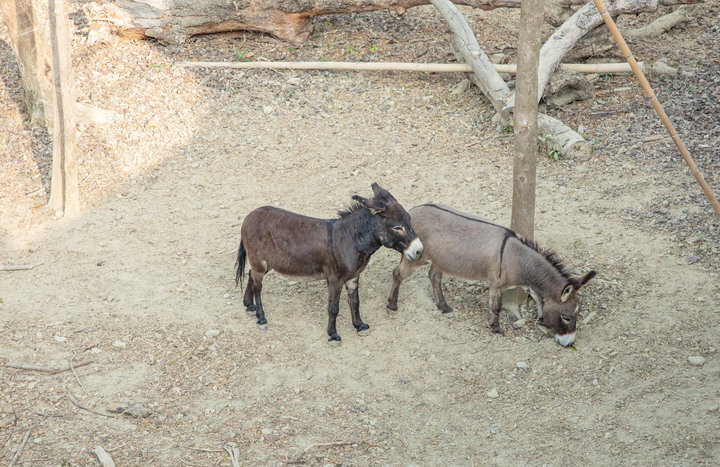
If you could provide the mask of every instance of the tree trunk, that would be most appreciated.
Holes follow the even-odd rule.
[[[542,15],[537,13],[544,11],[544,0],[524,0],[521,11],[519,36],[518,40],[516,92],[517,99],[514,111],[514,142],[513,193],[511,228],[528,239],[534,239],[535,185],[536,178],[538,125],[538,105],[536,95],[538,84],[538,64],[541,40]]]
[[[50,76],[49,52],[46,47],[46,40],[42,34],[43,28],[39,25],[37,17],[33,8],[32,0],[0,0],[0,6],[18,62],[22,82],[24,106],[30,117],[31,123],[47,127],[51,124],[51,111],[46,103],[52,102],[52,86]]]
[[[514,110],[514,137],[513,194],[511,220],[511,229],[529,239],[534,239],[534,226],[538,127],[538,105],[536,97],[539,53],[541,45],[541,28],[544,16],[538,13],[544,11],[544,0],[523,0],[521,11],[517,53],[516,104]],[[520,316],[520,306],[528,299],[526,294],[521,288],[506,294],[505,307],[511,310],[516,317]]]
[[[79,196],[77,168],[75,153],[75,126],[74,113],[75,101],[74,82],[72,70],[70,33],[69,26],[69,20],[65,6],[65,0],[49,0],[50,36],[53,63],[54,99],[53,131],[52,135],[53,145],[53,164],[51,186],[50,207],[57,212],[61,211],[66,216],[72,216],[79,213]]]

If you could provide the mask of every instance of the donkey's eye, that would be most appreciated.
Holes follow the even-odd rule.
[[[561,315],[561,317],[562,321],[566,323],[570,323],[571,322],[571,318],[564,315]]]
[[[400,234],[403,234],[405,231],[405,227],[403,226],[396,226],[392,227],[392,230]]]

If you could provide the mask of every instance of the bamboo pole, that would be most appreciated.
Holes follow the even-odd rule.
[[[268,69],[325,70],[379,71],[404,71],[427,72],[473,72],[470,65],[462,63],[443,64],[437,63],[372,62],[320,62],[254,61],[252,62],[175,62],[174,65],[182,67],[226,68],[245,69],[263,68]],[[562,64],[561,66],[569,70],[584,73],[619,73],[632,72],[631,66],[627,63],[608,63],[606,64]],[[513,74],[517,72],[515,64],[494,64],[496,72]],[[638,64],[642,67],[642,61]]]
[[[645,93],[663,123],[688,166],[691,172],[695,177],[717,214],[720,218],[720,206],[689,153],[682,142],[659,101],[623,38],[613,19],[608,13],[602,0],[593,0],[602,17],[621,50],[625,58],[640,82]]]

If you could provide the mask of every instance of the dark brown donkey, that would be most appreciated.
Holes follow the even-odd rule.
[[[490,284],[489,298],[492,314],[489,327],[496,333],[504,333],[499,324],[499,316],[502,306],[502,296],[505,290],[520,287],[530,294],[537,303],[539,321],[554,331],[556,341],[564,346],[570,345],[575,341],[576,319],[580,304],[577,293],[596,273],[591,271],[579,278],[572,277],[565,271],[561,262],[553,252],[543,251],[533,242],[523,238],[511,230],[480,217],[464,213],[443,205],[427,204],[411,208],[412,225],[425,247],[421,260],[411,263],[404,259],[393,273],[394,281],[387,305],[389,309],[396,310],[400,283],[417,267],[431,261],[429,275],[436,305],[444,313],[452,312],[443,295],[441,282],[443,274],[474,280],[488,280]]]
[[[353,325],[361,335],[370,328],[362,321],[359,312],[358,281],[372,254],[382,246],[400,251],[409,262],[418,259],[422,254],[423,246],[411,226],[409,214],[390,193],[375,183],[371,186],[375,196],[369,199],[353,195],[354,202],[346,209],[338,213],[339,219],[316,219],[269,206],[261,207],[249,213],[243,221],[237,260],[236,284],[242,279],[246,258],[250,266],[249,276],[243,302],[248,311],[256,311],[257,325],[263,328],[267,326],[261,298],[263,276],[273,269],[283,275],[309,281],[326,279],[328,288],[328,332],[330,344],[339,344],[341,339],[336,330],[336,322],[342,285],[346,287]]]

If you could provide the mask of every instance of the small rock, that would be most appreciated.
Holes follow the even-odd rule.
[[[216,330],[212,329],[211,330],[207,330],[205,334],[208,337],[215,337],[219,335],[220,334],[220,330]]]
[[[516,363],[516,367],[519,369],[528,369],[528,365],[526,362],[520,361]]]
[[[113,344],[114,347],[122,348],[126,348],[126,343],[122,341],[115,341]]]
[[[272,432],[272,430],[267,428],[265,428],[261,430],[261,431],[263,435],[270,435]]]
[[[687,358],[689,359],[688,360],[692,365],[701,366],[705,363],[705,359],[701,356],[691,356]]]
[[[495,399],[499,397],[499,393],[498,393],[497,389],[494,388],[489,391],[488,390],[487,396],[488,398]]]
[[[67,341],[67,338],[60,336],[54,336],[54,339],[58,342],[63,342]]]
[[[523,328],[526,323],[526,319],[517,319],[512,325],[514,329],[519,329]]]
[[[263,112],[266,114],[270,114],[275,109],[271,106],[263,106]]]
[[[232,296],[228,293],[227,293],[226,294],[225,293],[223,297],[224,299],[228,299]]]
[[[402,382],[404,384],[408,384],[410,381],[408,377],[406,376],[402,376],[404,377],[400,377],[400,382]]]
[[[301,83],[301,79],[297,77],[294,77],[287,80],[287,83],[293,85],[298,85]]]
[[[718,405],[715,405],[708,407],[707,411],[711,413],[713,413],[717,412],[720,408]]]

